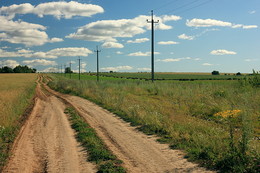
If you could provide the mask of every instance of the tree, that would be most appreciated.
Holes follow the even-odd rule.
[[[73,72],[70,67],[66,67],[65,69],[65,73],[73,73]]]
[[[240,76],[243,75],[239,72],[235,74],[238,76]]]
[[[13,69],[7,66],[5,66],[1,68],[1,73],[13,73]]]
[[[212,73],[212,75],[220,75],[219,71],[215,71],[215,69]]]

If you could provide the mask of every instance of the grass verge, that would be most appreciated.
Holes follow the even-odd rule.
[[[121,166],[122,162],[122,161],[118,160],[115,155],[112,154],[110,150],[107,149],[107,148],[102,141],[97,135],[94,129],[89,126],[82,117],[78,115],[76,111],[71,107],[70,107],[65,110],[65,112],[69,117],[71,124],[72,128],[76,131],[77,135],[76,134],[77,139],[87,151],[89,156],[87,161],[95,162],[98,166],[98,172],[101,173],[124,173],[127,171]]]
[[[238,83],[233,81],[189,82],[162,82],[153,84],[149,82],[131,81],[120,80],[116,81],[101,81],[98,83],[90,80],[86,81],[68,80],[64,78],[57,78],[53,76],[54,81],[49,84],[52,88],[64,93],[77,95],[87,99],[118,115],[133,125],[139,125],[141,130],[147,134],[155,134],[162,137],[159,142],[169,143],[172,148],[186,151],[188,157],[206,167],[219,170],[222,172],[258,172],[260,157],[259,142],[258,138],[259,134],[259,103],[260,100],[259,89],[248,86],[241,87]],[[240,110],[239,117],[235,117],[226,119],[226,112],[232,113],[235,110]]]

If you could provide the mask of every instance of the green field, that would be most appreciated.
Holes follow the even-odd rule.
[[[172,148],[185,150],[189,159],[194,160],[205,166],[225,172],[257,172],[260,155],[260,146],[259,142],[260,132],[260,126],[259,122],[260,114],[260,89],[252,86],[251,83],[245,80],[212,80],[206,81],[202,80],[194,81],[158,81],[154,82],[142,80],[130,80],[118,78],[102,77],[100,82],[96,82],[96,77],[84,74],[81,78],[81,81],[77,80],[77,74],[73,74],[73,79],[65,78],[64,75],[59,74],[50,76],[55,80],[49,84],[52,88],[65,93],[69,93],[81,96],[90,100],[115,113],[126,121],[130,121],[132,125],[138,125],[140,130],[148,134],[155,134],[162,137],[158,140],[161,142],[169,143]]]
[[[155,73],[155,80],[236,80],[245,77],[245,75],[238,76],[234,74],[228,74],[212,75],[208,73]],[[99,75],[103,76],[119,78],[123,78],[144,79],[151,79],[151,73],[121,73],[116,72],[112,73],[102,73]],[[92,75],[95,75],[95,73],[92,73]]]

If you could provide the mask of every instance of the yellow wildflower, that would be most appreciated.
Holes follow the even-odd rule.
[[[228,110],[220,112],[214,114],[214,116],[219,116],[223,118],[230,118],[228,117],[234,118],[239,116],[241,114],[238,114],[242,111],[240,110]]]

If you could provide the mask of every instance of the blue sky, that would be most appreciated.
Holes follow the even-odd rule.
[[[234,72],[250,73],[252,69],[259,70],[260,64],[260,1],[256,0],[82,0],[78,1],[22,0],[0,0],[0,66],[28,65],[41,71],[48,72],[57,70],[58,66],[69,66],[69,62],[72,62],[72,68],[75,72],[78,68],[77,58],[81,58],[83,71],[96,71],[96,55],[94,51],[99,45],[100,53],[100,67],[101,71],[135,72],[140,71],[150,71],[151,65],[150,49],[151,41],[151,25],[146,20],[150,20],[150,10],[154,10],[154,19],[160,21],[155,26],[155,72],[209,72],[216,70],[223,72]]]

